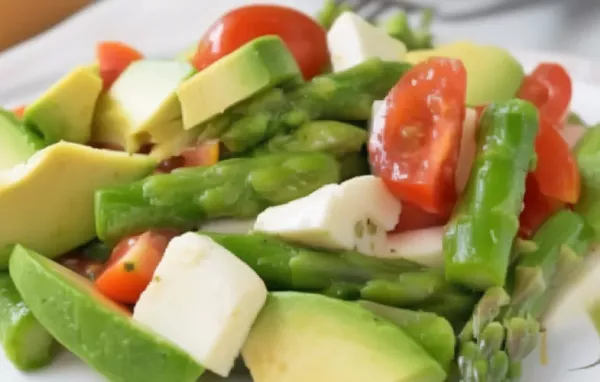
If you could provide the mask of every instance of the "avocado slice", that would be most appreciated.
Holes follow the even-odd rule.
[[[406,56],[406,61],[415,64],[426,60],[432,57],[447,57],[461,60],[467,71],[467,95],[466,100],[468,105],[477,105],[505,101],[514,98],[521,85],[525,74],[522,66],[507,50],[494,46],[479,45],[469,42],[457,42],[428,50],[421,50],[409,52]]]
[[[7,272],[3,270],[0,274],[0,340],[6,356],[13,364],[17,368],[24,371],[39,369],[49,364],[57,353],[53,337],[44,329],[24,302]]]
[[[29,129],[11,112],[0,108],[0,171],[11,168],[20,163],[24,162],[36,152],[45,146],[44,141],[35,133]]]
[[[147,59],[134,62],[124,71],[114,83],[108,92],[102,95],[99,100],[93,126],[92,141],[100,143],[115,144],[125,148],[129,152],[137,152],[142,145],[159,143],[171,138],[183,129],[181,119],[181,106],[176,96],[175,91],[181,82],[193,74],[195,70],[189,62],[170,60],[153,60]]]
[[[102,80],[92,66],[82,66],[75,69],[60,80],[34,102],[25,109],[24,114],[25,123],[40,133],[47,143],[54,143],[63,140],[78,143],[86,143],[90,140],[92,120],[96,103],[102,89]]]
[[[358,382],[372,381],[385,382],[443,382],[447,374],[434,359],[401,329],[390,322],[380,318],[355,303],[343,301],[319,295],[294,292],[276,292],[269,295],[267,302],[252,329],[242,351],[243,358],[255,382],[310,382],[331,381]]]
[[[166,381],[195,382],[205,369],[193,360],[187,353],[132,320],[128,311],[97,292],[89,281],[64,267],[20,245],[15,247],[10,260],[10,275],[22,297],[41,324],[64,346],[110,380],[116,382],[162,382]]]
[[[94,194],[97,189],[123,184],[143,177],[152,172],[156,165],[156,160],[146,156],[138,155],[133,156],[120,152],[95,149],[90,147],[67,142],[60,142],[39,151],[26,162],[0,174],[0,209],[2,216],[0,223],[0,269],[6,268],[13,244],[23,244],[49,257],[55,257],[65,253],[93,239],[95,235],[94,214]]]
[[[250,97],[267,88],[279,85],[288,81],[297,81],[303,77],[293,56],[281,39],[276,36],[263,36],[249,42],[201,71],[181,84],[177,92],[182,108],[183,124],[185,129],[190,129],[223,112],[228,108]]]

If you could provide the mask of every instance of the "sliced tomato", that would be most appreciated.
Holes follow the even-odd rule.
[[[98,44],[97,47],[97,57],[100,75],[103,81],[103,86],[105,90],[109,89],[122,72],[133,62],[142,59],[143,55],[135,49],[121,42],[111,41],[106,41]]]
[[[387,114],[382,128],[372,133],[369,143],[370,161],[375,173],[379,174],[393,194],[402,201],[411,203],[429,213],[444,215],[454,206],[456,199],[455,177],[460,147],[463,121],[465,116],[466,70],[460,61],[446,58],[432,58],[415,66],[401,78],[386,98]]]
[[[537,156],[537,164],[534,175],[539,187],[540,192],[547,197],[567,203],[576,203],[580,195],[580,175],[578,166],[567,142],[562,136],[559,131],[543,120],[540,121],[540,130],[535,142],[535,148]]]
[[[200,42],[196,53],[192,61],[197,70],[201,70],[250,41],[258,37],[268,35],[277,35],[283,40],[295,58],[305,78],[309,79],[321,73],[329,62],[329,57],[326,38],[326,31],[315,21],[310,17],[294,9],[288,7],[271,5],[250,5],[238,8],[222,16],[216,23],[211,26]]]
[[[218,140],[210,140],[193,147],[185,149],[180,155],[168,158],[160,162],[156,169],[156,173],[169,173],[177,168],[188,167],[192,167],[209,166],[215,164],[219,161],[220,149],[220,144]]]
[[[520,215],[520,227],[519,232],[522,237],[531,237],[544,222],[554,213],[565,206],[565,204],[555,199],[550,198],[544,195],[540,192],[539,187],[535,178],[531,173],[526,180],[526,189],[524,199],[524,208]]]
[[[151,281],[155,270],[158,265],[169,242],[177,233],[166,231],[148,231],[140,235],[123,239],[114,249],[109,260],[106,265],[104,270],[95,282],[96,288],[106,296],[116,302],[127,304],[135,304],[142,293]]]
[[[518,94],[519,98],[527,100],[533,103],[538,109],[540,113],[540,118],[545,120],[552,126],[556,128],[561,128],[565,123],[572,97],[572,82],[570,77],[566,70],[560,65],[556,63],[542,63],[536,67],[532,73],[525,77]]]
[[[449,219],[449,215],[440,215],[428,213],[416,206],[409,203],[403,203],[400,217],[398,223],[392,232],[396,233],[427,228],[443,225],[447,223]]]
[[[13,109],[12,111],[16,116],[20,118],[23,117],[26,106],[24,105]]]
[[[219,140],[210,140],[202,143],[195,147],[189,148],[185,150],[180,154],[183,158],[185,167],[211,166],[219,161]]]

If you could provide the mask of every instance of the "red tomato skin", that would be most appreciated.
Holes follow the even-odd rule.
[[[200,42],[196,53],[192,60],[193,65],[200,71],[224,56],[232,52],[248,42],[258,37],[268,35],[277,35],[282,39],[295,58],[305,79],[310,79],[322,72],[329,62],[329,57],[325,30],[314,20],[303,13],[289,7],[270,5],[250,5],[238,8],[222,16],[216,23],[211,26]]]
[[[541,193],[535,177],[530,173],[526,180],[526,190],[524,198],[524,208],[520,215],[520,219],[519,236],[526,238],[530,238],[545,221],[554,213],[564,207],[564,203],[554,199],[549,198]]]
[[[392,232],[397,233],[428,228],[444,225],[449,221],[449,215],[439,215],[426,212],[414,205],[407,203],[403,203],[401,212],[398,223]]]
[[[103,82],[103,89],[108,90],[125,69],[133,62],[142,59],[143,55],[135,49],[121,42],[111,41],[106,41],[98,44],[97,47],[97,58],[99,66],[99,72]]]
[[[22,118],[24,114],[26,107],[27,106],[23,105],[13,109],[12,111],[17,117]]]
[[[540,113],[540,118],[545,120],[552,126],[556,128],[561,128],[564,126],[572,97],[572,81],[567,71],[560,65],[556,63],[542,63],[536,67],[532,73],[525,78],[518,93],[518,97],[532,102],[538,109]]]
[[[447,215],[456,202],[455,174],[459,155],[465,109],[466,87],[466,70],[460,61],[446,58],[432,58],[427,61],[416,65],[404,75],[386,97],[387,111],[384,127],[379,131],[373,132],[369,141],[369,155],[371,164],[375,171],[384,181],[390,190],[399,200],[413,204],[427,212],[440,215]]]
[[[537,157],[537,163],[535,171],[533,173],[542,194],[552,199],[556,199],[563,202],[574,204],[579,200],[581,184],[579,169],[575,159],[567,143],[558,130],[542,119],[540,122],[540,130],[535,142],[535,146]]]
[[[143,234],[126,238],[120,241],[114,249],[103,271],[95,282],[96,288],[107,297],[116,302],[124,304],[135,304],[152,279],[154,273],[170,240],[177,234],[169,231],[148,231]]]

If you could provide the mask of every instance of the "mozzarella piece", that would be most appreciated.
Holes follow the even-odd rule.
[[[396,258],[402,258],[429,267],[437,268],[442,267],[444,263],[442,243],[443,243],[444,227],[433,227],[424,229],[392,234],[388,235],[388,250],[383,257]]]
[[[220,219],[216,220],[212,220],[205,223],[200,226],[199,231],[218,233],[231,234],[245,234],[249,232],[252,228],[255,222],[254,219],[241,220],[233,219]]]
[[[186,233],[172,240],[156,270],[152,281],[142,295],[134,310],[133,318],[145,325],[189,353],[195,360],[216,374],[226,377],[230,372],[253,323],[266,300],[267,290],[262,280],[248,266],[227,250],[208,237],[192,233]]]
[[[394,228],[401,211],[401,204],[387,189],[382,180],[371,174],[351,179],[339,185],[335,184],[326,185],[306,197],[292,201],[286,204],[269,208],[259,215],[254,226],[254,230],[281,237],[287,240],[310,246],[333,250],[356,250],[364,254],[372,255],[386,251],[386,232]]]
[[[351,12],[344,12],[339,16],[331,27],[327,35],[328,46],[334,71],[342,71],[361,63],[371,58],[379,58],[385,61],[400,61],[404,59],[407,51],[406,46],[400,41],[391,37],[382,29],[372,25],[357,15]]]
[[[475,157],[477,148],[476,143],[476,134],[478,126],[478,118],[476,110],[471,108],[466,109],[461,140],[460,149],[455,178],[456,189],[459,194],[463,191],[468,181]]]

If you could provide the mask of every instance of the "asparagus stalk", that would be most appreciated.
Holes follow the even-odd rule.
[[[565,278],[562,272],[573,272],[572,268],[560,266],[560,259],[564,253],[581,257],[587,250],[592,236],[582,217],[572,211],[564,210],[556,213],[543,224],[533,237],[535,249],[518,258],[515,268],[514,284],[512,288],[512,300],[502,288],[496,287],[488,289],[476,307],[471,320],[465,327],[460,335],[461,347],[459,363],[463,380],[470,381],[474,372],[482,372],[484,367],[488,374],[485,377],[488,382],[511,380],[519,380],[521,371],[521,361],[534,350],[538,342],[540,326],[538,320],[542,315],[560,284]]]
[[[327,152],[337,157],[341,157],[348,154],[359,152],[366,142],[367,136],[367,131],[350,124],[334,121],[314,121],[302,125],[299,129],[287,134],[277,135],[261,145],[255,148],[252,152],[254,156],[277,153],[302,152]]]
[[[538,122],[537,111],[533,105],[525,101],[515,99],[505,102],[488,106],[483,115],[477,145],[477,152],[474,165],[464,194],[457,204],[450,222],[447,226],[444,239],[444,248],[446,276],[450,281],[466,285],[478,290],[484,290],[490,287],[504,285],[510,260],[513,241],[518,229],[518,221],[525,189],[525,178],[534,158],[534,142],[537,132]]]
[[[411,66],[406,63],[386,62],[373,58],[345,71],[317,77],[294,90],[284,94],[278,89],[273,89],[257,98],[251,99],[200,127],[202,139],[219,138],[230,152],[235,153],[244,152],[277,135],[294,130],[306,123],[315,120],[353,120],[360,121],[369,119],[373,101],[383,98],[400,78]]]
[[[291,290],[320,293],[346,300],[364,300],[402,308],[417,308],[426,303],[449,293],[459,292],[446,282],[442,273],[436,270],[428,269],[402,259],[384,259],[366,256],[353,252],[331,253],[304,248],[292,245],[275,238],[259,234],[238,235],[230,234],[206,233],[202,232],[230,251],[247,264],[261,277],[270,290]]]
[[[303,154],[284,154],[264,156],[253,158],[238,158],[226,160],[209,167],[189,168],[177,170],[169,174],[155,175],[125,186],[103,189],[96,193],[95,204],[97,236],[102,240],[112,243],[130,234],[154,228],[193,229],[206,219],[226,217],[239,218],[254,217],[269,206],[280,204],[305,196],[326,184],[339,182],[339,163],[331,156],[324,153],[305,153]]]
[[[339,15],[346,11],[352,11],[352,7],[346,3],[337,4],[335,0],[325,0],[323,6],[316,16],[317,20],[326,30],[330,29],[333,24]]]
[[[433,48],[433,40],[430,28],[432,17],[432,11],[428,9],[423,12],[421,22],[420,28],[413,29],[410,24],[406,12],[400,11],[394,14],[387,19],[382,26],[387,32],[391,36],[403,42],[409,51],[423,49],[429,49]]]

